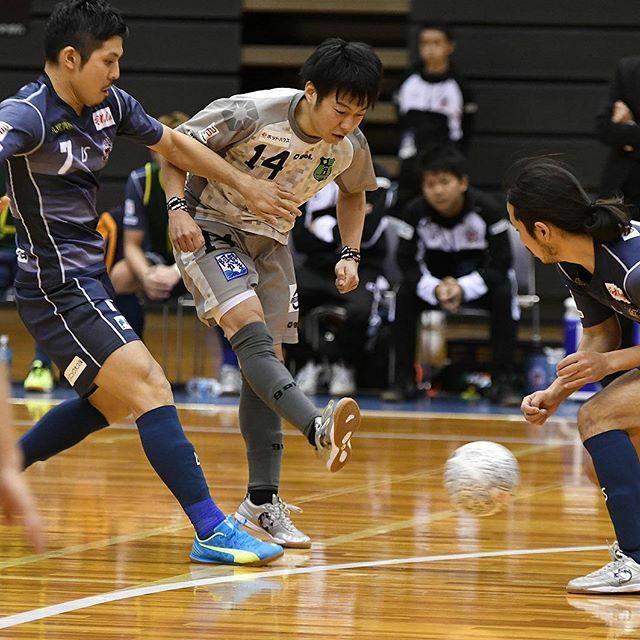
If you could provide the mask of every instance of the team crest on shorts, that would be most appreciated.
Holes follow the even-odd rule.
[[[236,278],[241,277],[247,274],[248,270],[246,266],[235,252],[227,252],[214,256],[226,280],[230,281]]]

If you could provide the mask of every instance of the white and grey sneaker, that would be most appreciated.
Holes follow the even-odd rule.
[[[360,411],[357,403],[351,398],[343,398],[337,401],[331,400],[325,408],[322,414],[316,421],[315,445],[318,452],[325,462],[326,468],[331,472],[336,472],[343,468],[351,456],[351,439],[360,424]]]
[[[301,391],[307,395],[314,395],[318,393],[318,389],[323,368],[322,366],[311,361],[310,361],[302,367],[297,374],[295,380],[297,386]]]
[[[220,391],[221,395],[240,395],[242,384],[242,376],[239,368],[229,364],[224,364],[220,369],[219,377],[220,383]]]
[[[311,538],[296,528],[289,515],[292,510],[301,514],[302,508],[283,502],[278,495],[273,495],[272,502],[261,505],[255,505],[247,495],[234,514],[235,519],[250,530],[266,533],[270,540],[284,547],[291,548],[311,548]]]
[[[329,385],[329,394],[332,396],[343,396],[356,393],[355,375],[353,369],[346,367],[344,364],[336,363],[331,366],[331,377]]]
[[[595,593],[605,594],[624,593],[635,593],[640,592],[640,564],[622,552],[617,542],[609,547],[609,553],[611,557],[611,561],[603,567],[585,576],[570,581],[567,585],[567,592],[572,593],[582,593],[586,594]]]

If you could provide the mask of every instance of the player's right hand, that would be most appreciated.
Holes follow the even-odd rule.
[[[4,209],[8,206],[10,205],[10,198],[6,195],[4,195],[0,197],[0,211]]]
[[[525,396],[521,404],[521,410],[525,419],[530,423],[539,426],[543,425],[546,421],[556,410],[561,402],[552,400],[547,390],[541,390]]]
[[[274,182],[266,180],[252,178],[242,193],[249,211],[253,214],[263,219],[273,226],[277,225],[278,219],[283,219],[293,224],[301,213],[297,206],[294,194],[283,188]]]

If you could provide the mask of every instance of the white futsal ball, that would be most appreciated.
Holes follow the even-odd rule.
[[[496,513],[505,508],[517,486],[519,479],[518,462],[509,449],[497,443],[489,441],[476,441],[464,445],[455,450],[446,462],[444,472],[444,486],[451,500],[456,507],[477,516],[488,516]]]

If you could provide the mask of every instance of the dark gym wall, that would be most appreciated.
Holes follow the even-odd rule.
[[[454,24],[457,43],[455,60],[475,91],[479,106],[478,131],[469,157],[473,178],[479,185],[493,186],[514,158],[533,153],[556,152],[565,154],[565,159],[574,166],[588,187],[596,189],[607,150],[595,139],[594,128],[596,115],[606,94],[607,84],[620,57],[640,54],[640,13],[636,0],[578,2],[574,0],[540,0],[530,3],[501,0],[412,0],[410,19],[414,33],[421,22],[438,19]]]
[[[181,0],[177,3],[159,0],[113,0],[126,18],[130,31],[121,65],[121,79],[116,84],[134,95],[151,115],[177,110],[192,114],[215,98],[236,93],[240,88],[241,0]],[[24,37],[0,37],[0,100],[12,94],[24,83],[38,76],[44,66],[43,37],[46,20],[55,4],[55,0],[32,0],[29,33]],[[122,202],[125,180],[130,171],[148,160],[148,152],[145,147],[121,139],[115,147],[110,163],[102,176],[99,205],[106,208]]]

